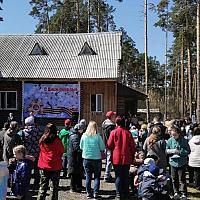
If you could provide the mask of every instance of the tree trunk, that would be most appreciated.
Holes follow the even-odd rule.
[[[184,43],[183,34],[182,36],[181,51],[181,99],[180,110],[181,116],[183,119],[184,115]]]
[[[196,79],[197,83],[197,100],[196,104],[197,106],[196,111],[197,119],[197,123],[200,123],[200,76],[199,78],[200,72],[199,73],[200,67],[200,1],[198,0],[197,3],[197,66],[196,64],[197,70],[197,75]]]
[[[77,0],[76,3],[77,17],[77,33],[81,32],[80,31],[80,9],[79,0]]]
[[[88,27],[87,30],[89,34],[90,32],[90,0],[88,0]]]
[[[98,32],[101,32],[100,21],[100,4],[99,0],[97,2],[97,28]]]

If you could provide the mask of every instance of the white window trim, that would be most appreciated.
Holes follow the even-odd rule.
[[[91,112],[95,112],[99,113],[103,112],[103,94],[90,94],[90,110]],[[91,99],[92,95],[95,95],[96,97],[96,108],[95,111],[92,111],[91,108],[91,102],[92,104]],[[98,98],[97,97],[100,96],[101,96],[101,111],[98,111]]]
[[[6,106],[5,104],[6,107],[2,109],[1,106],[1,100],[0,103],[0,110],[17,110],[17,91],[0,91],[0,93],[4,93],[2,92],[6,93],[5,102],[6,100]],[[16,107],[14,108],[7,108],[7,93],[8,93],[11,92],[15,93],[16,97]]]

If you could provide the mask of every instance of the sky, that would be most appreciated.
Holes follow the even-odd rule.
[[[120,27],[124,27],[130,37],[134,40],[136,44],[136,48],[138,48],[139,52],[144,52],[144,35],[143,4],[143,0],[124,0],[121,3],[115,0],[107,0],[108,3],[116,8],[114,15],[114,19],[118,28]],[[31,10],[31,6],[28,4],[29,0],[19,0],[16,4],[16,0],[4,0],[4,2],[1,6],[3,9],[3,11],[0,11],[0,16],[4,17],[4,21],[0,23],[0,34],[33,34],[38,20],[28,15]],[[149,56],[156,56],[156,58],[162,65],[165,61],[165,33],[158,28],[157,28],[152,25],[156,22],[157,18],[156,14],[148,10],[148,52]],[[148,0],[148,3],[155,3],[155,4],[159,2],[159,0]],[[170,33],[169,42],[169,47],[171,44],[173,39]]]

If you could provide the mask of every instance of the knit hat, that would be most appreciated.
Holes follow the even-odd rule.
[[[155,176],[158,176],[159,174],[159,167],[155,165],[151,164],[150,164],[149,168],[149,172]]]
[[[70,119],[66,119],[64,122],[65,127],[66,126],[70,126],[71,124],[71,120]]]
[[[25,121],[25,125],[29,126],[34,125],[34,117],[32,116],[30,116],[26,118]]]
[[[85,128],[85,126],[84,125],[79,123],[80,124],[76,124],[74,127],[75,130],[80,130],[80,129],[84,130]]]
[[[116,115],[116,112],[110,111],[109,110],[106,114],[106,117],[110,118],[114,115]]]
[[[79,123],[83,128],[84,126],[84,130],[86,127],[86,120],[85,119],[81,119]]]

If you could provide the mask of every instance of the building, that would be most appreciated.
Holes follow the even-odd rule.
[[[0,35],[0,124],[6,121],[9,112],[13,112],[18,121],[23,122],[25,117],[27,117],[30,111],[34,111],[37,123],[43,125],[53,120],[58,125],[63,125],[64,118],[72,118],[75,123],[80,118],[85,118],[87,122],[91,119],[95,120],[99,125],[105,118],[105,113],[109,110],[117,111],[118,114],[124,114],[130,111],[135,115],[137,111],[137,101],[140,99],[145,99],[147,95],[118,83],[119,69],[121,54],[121,32],[113,32],[111,33],[91,33],[69,34],[44,34],[22,35]]]

